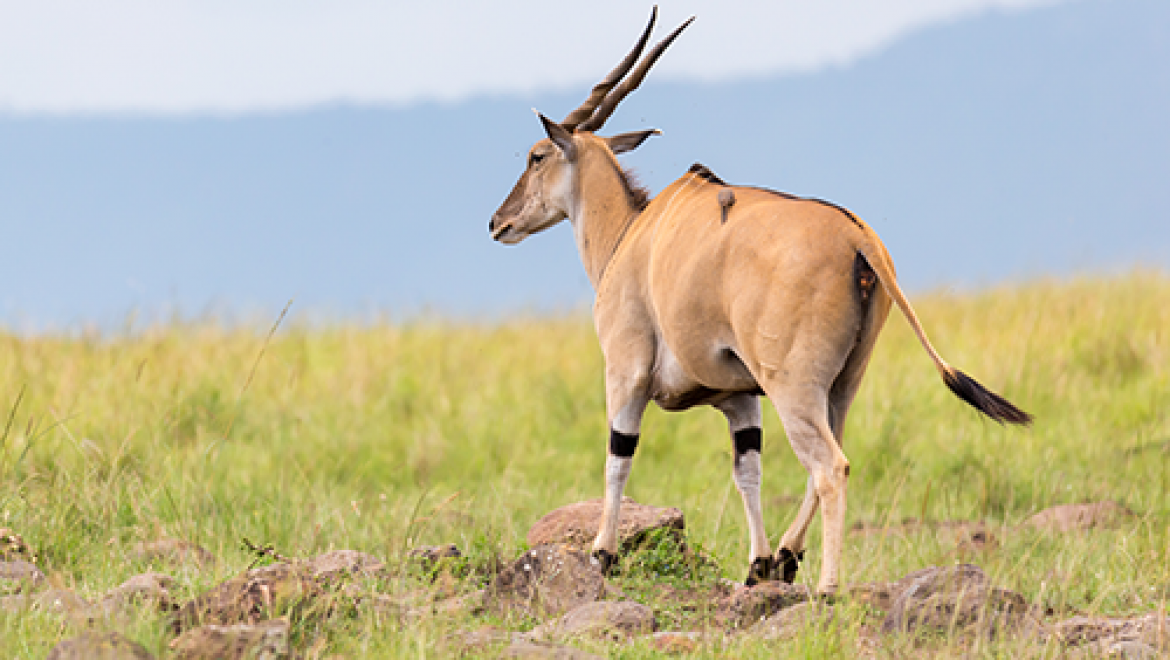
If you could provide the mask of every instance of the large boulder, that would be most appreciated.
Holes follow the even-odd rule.
[[[551,544],[538,546],[525,553],[501,571],[490,584],[485,593],[485,605],[498,612],[520,611],[525,613],[555,616],[585,604],[600,600],[605,595],[605,583],[599,563],[587,554],[569,545]]]
[[[883,622],[884,632],[906,632],[929,630],[948,633],[974,631],[991,637],[1023,628],[1029,615],[1029,606],[1022,596],[1009,590],[994,587],[986,575],[979,567],[969,564],[961,564],[953,566],[927,568],[908,575],[894,588],[900,590]]]
[[[595,499],[561,507],[545,515],[528,531],[527,540],[530,547],[548,544],[569,544],[579,548],[589,548],[597,534],[602,514],[602,499]],[[656,507],[639,504],[629,497],[623,497],[619,515],[618,536],[622,550],[628,550],[635,546],[651,532],[662,529],[678,532],[680,537],[685,525],[683,511],[673,507]]]

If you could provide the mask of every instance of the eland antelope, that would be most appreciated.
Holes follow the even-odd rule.
[[[876,234],[856,216],[837,205],[754,187],[730,186],[699,164],[652,199],[623,169],[614,155],[634,150],[658,130],[647,130],[604,137],[596,134],[623,98],[637,87],[656,60],[693,19],[682,24],[638,61],[655,24],[656,10],[634,48],[581,105],[559,123],[537,113],[547,135],[529,150],[526,169],[489,223],[491,238],[512,245],[567,218],[572,225],[580,256],[595,291],[594,319],[604,357],[609,435],[602,520],[591,550],[606,569],[615,561],[620,502],[638,443],[644,409],[652,400],[669,412],[706,404],[721,410],[729,424],[734,450],[732,476],[744,504],[751,539],[747,584],[773,579],[794,580],[805,546],[806,531],[819,505],[823,510],[823,557],[817,592],[831,595],[838,587],[849,464],[841,445],[845,418],[892,303],[901,310],[946,384],[959,397],[998,423],[1029,424],[1031,416],[946,363],[935,350],[897,282],[890,257]],[[761,394],[774,405],[795,455],[810,475],[802,504],[773,556],[761,514]]]

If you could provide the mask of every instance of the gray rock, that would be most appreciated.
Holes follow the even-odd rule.
[[[568,505],[554,510],[543,517],[528,531],[527,540],[530,547],[547,544],[564,543],[580,548],[588,548],[596,537],[602,513],[602,499],[596,499]],[[623,497],[619,518],[618,532],[619,542],[623,551],[634,547],[650,532],[661,529],[678,531],[681,543],[681,532],[686,528],[683,512],[675,507],[657,507],[642,505],[627,497]]]
[[[70,614],[81,613],[87,610],[90,606],[87,601],[67,589],[48,588],[32,593],[22,593],[8,596],[0,597],[0,611],[13,612],[40,611],[62,614]]]
[[[289,620],[277,619],[251,624],[240,624],[227,626],[209,625],[191,629],[170,643],[177,660],[272,660],[289,657]]]
[[[781,610],[809,600],[810,594],[808,587],[776,581],[759,583],[751,587],[737,586],[731,595],[719,601],[716,611],[716,619],[727,627],[735,629],[748,627]]]
[[[1135,517],[1132,511],[1116,502],[1106,501],[1097,503],[1057,505],[1043,510],[1027,518],[1023,524],[1031,527],[1048,531],[1063,533],[1099,527],[1113,527]]]
[[[102,633],[94,633],[90,632],[61,642],[52,648],[47,656],[47,660],[154,660],[154,656],[139,644],[116,632]]]
[[[797,604],[781,610],[750,627],[746,632],[751,635],[772,639],[788,639],[797,636],[807,629],[822,629],[831,624],[835,617],[835,612],[833,607],[817,600]]]
[[[406,609],[403,615],[409,620],[416,620],[436,616],[457,616],[465,614],[476,614],[481,612],[484,608],[485,589],[466,594],[447,598]]]
[[[168,575],[159,573],[145,573],[130,578],[120,585],[106,594],[97,604],[107,614],[123,613],[135,606],[148,605],[159,610],[166,611],[175,609],[176,605],[168,590],[175,585],[175,579]]]
[[[0,593],[10,594],[30,591],[41,587],[45,582],[45,575],[37,566],[27,561],[18,560],[0,562]]]
[[[928,568],[909,575],[909,584],[896,598],[883,623],[884,632],[905,632],[927,629],[944,632],[973,631],[990,636],[996,636],[1010,630],[1021,630],[1026,624],[1029,608],[1023,597],[1008,590],[993,587],[985,574],[976,565],[960,564],[955,566]]]
[[[386,568],[386,564],[377,557],[366,553],[350,550],[339,550],[322,554],[304,561],[313,577],[325,581],[330,581],[351,575],[373,576],[382,573]]]
[[[517,641],[504,648],[499,657],[504,658],[531,658],[555,660],[603,660],[601,657],[572,647],[537,643],[525,641]]]
[[[1107,642],[1134,641],[1141,642],[1157,649],[1170,651],[1170,617],[1149,614],[1143,616],[1127,618],[1077,616],[1056,623],[1053,628],[1053,636],[1064,645],[1075,646],[1093,645]]]
[[[653,633],[651,644],[656,651],[663,654],[692,654],[697,650],[704,640],[704,633],[696,632],[665,631]]]
[[[532,632],[534,638],[584,635],[608,638],[617,641],[628,637],[653,633],[658,626],[653,611],[650,607],[631,601],[610,602],[599,601],[580,606],[570,611],[556,621],[541,626]]]
[[[605,592],[605,583],[598,562],[588,555],[568,545],[541,545],[525,553],[499,573],[486,590],[485,605],[498,612],[520,611],[532,614],[555,616],[585,604],[600,600]]]
[[[1112,658],[1122,658],[1126,660],[1144,660],[1158,658],[1159,654],[1158,649],[1139,641],[1123,640],[1110,643],[1104,650],[1104,656]]]

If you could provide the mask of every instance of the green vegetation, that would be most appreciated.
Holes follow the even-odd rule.
[[[213,321],[175,322],[128,336],[85,334],[26,337],[0,335],[0,438],[0,523],[25,537],[52,582],[92,599],[150,566],[131,553],[135,543],[166,537],[196,541],[221,559],[211,570],[174,569],[177,596],[187,599],[257,561],[243,539],[293,557],[346,548],[373,553],[396,565],[418,544],[456,543],[467,555],[444,588],[457,592],[475,588],[497,563],[520,554],[529,525],[556,506],[601,496],[606,436],[602,361],[589,318],[580,314],[476,324],[427,319],[368,325],[313,326],[286,320],[269,341],[268,327],[227,327]],[[882,528],[905,520],[985,520],[999,544],[967,559],[979,564],[1000,584],[1057,609],[1123,614],[1166,608],[1170,581],[1170,275],[1143,271],[1121,277],[1042,282],[983,291],[914,296],[916,308],[936,346],[949,361],[1037,416],[1032,430],[990,424],[949,394],[899,315],[892,315],[847,424],[846,451],[852,463],[848,521]],[[742,508],[730,478],[730,444],[722,416],[709,408],[673,414],[649,411],[628,494],[642,503],[682,507],[687,516],[689,543],[718,564],[674,565],[653,546],[626,562],[619,582],[641,597],[657,574],[672,585],[744,577],[748,542]],[[483,623],[441,619],[405,628],[375,613],[358,611],[331,625],[295,631],[307,656],[423,655],[450,631]],[[846,582],[892,580],[920,567],[957,561],[953,543],[928,530],[849,535],[842,568]],[[774,412],[765,407],[765,516],[774,540],[794,514],[807,477],[788,449]],[[1030,514],[1053,504],[1115,499],[1138,514],[1123,528],[1054,536],[1016,527]],[[52,645],[85,625],[54,613],[0,613],[0,657],[42,658]],[[864,616],[857,614],[830,630],[785,643],[786,656],[846,656]],[[163,615],[144,614],[121,629],[160,655],[170,638]],[[775,657],[775,644],[733,641],[696,650],[702,656]],[[949,647],[941,640],[938,652],[1011,656],[1012,644]],[[814,581],[819,570],[819,522],[800,578]],[[652,656],[650,642],[639,641],[613,651],[619,658]],[[416,577],[386,590],[438,584]],[[664,622],[686,619],[663,602]]]

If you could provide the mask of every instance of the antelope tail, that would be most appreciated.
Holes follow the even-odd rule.
[[[873,237],[872,230],[855,219],[864,234],[859,250],[872,267],[883,287],[903,314],[924,348],[934,362],[947,387],[956,395],[980,412],[999,423],[1030,425],[1033,419],[1032,415],[1020,409],[1003,397],[991,391],[965,373],[949,365],[937,352],[931,344],[912,307],[900,288],[886,250]]]

